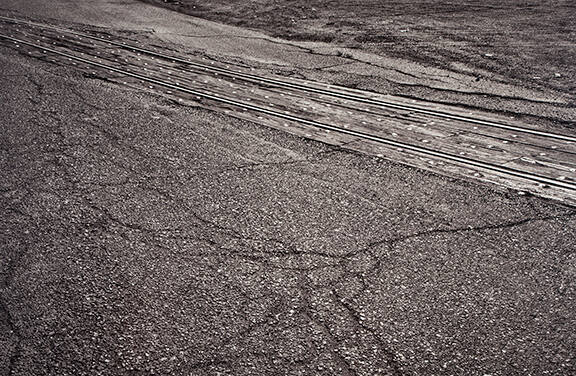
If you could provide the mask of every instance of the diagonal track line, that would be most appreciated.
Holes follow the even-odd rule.
[[[0,34],[0,38],[9,41],[32,47],[100,68],[178,91],[217,102],[226,104],[296,122],[317,128],[344,134],[411,151],[423,155],[437,157],[461,164],[525,179],[534,182],[576,191],[576,184],[574,184],[519,170],[496,165],[430,149],[388,139],[362,132],[352,130],[289,115],[261,107],[218,96],[213,94],[184,87],[128,71],[46,47],[2,34]]]
[[[215,67],[190,61],[176,57],[163,54],[135,46],[117,42],[83,33],[59,27],[23,20],[0,16],[0,19],[8,22],[30,25],[59,31],[105,43],[129,50],[142,53],[149,55],[184,64],[207,71],[216,72],[220,74],[262,84],[263,83],[278,87],[284,87],[331,96],[342,99],[389,108],[414,112],[427,115],[474,124],[497,128],[549,138],[572,142],[576,142],[576,137],[550,132],[541,131],[534,129],[495,122],[454,114],[442,111],[428,109],[416,106],[399,104],[365,97],[360,95],[342,93],[331,90],[317,88],[307,85],[233,71],[228,69]]]

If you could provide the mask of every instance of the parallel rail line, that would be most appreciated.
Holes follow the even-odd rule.
[[[413,112],[442,118],[491,127],[570,142],[576,142],[576,137],[507,124],[469,117],[442,111],[428,109],[416,106],[400,104],[376,99],[368,98],[359,95],[342,93],[331,90],[318,88],[307,85],[244,73],[194,62],[173,56],[167,55],[136,46],[118,42],[55,26],[0,16],[0,20],[45,28],[65,32],[69,34],[109,44],[121,48],[180,63],[206,71],[210,71],[230,77],[238,78],[242,80],[262,84],[266,84],[277,87],[291,88],[306,92],[311,92],[347,100],[388,108]]]
[[[431,149],[389,139],[362,132],[339,127],[335,125],[323,123],[286,114],[266,108],[226,98],[209,93],[174,84],[98,62],[40,45],[6,35],[0,34],[1,39],[28,46],[92,66],[97,67],[126,76],[184,93],[221,103],[261,113],[306,125],[320,129],[327,130],[390,146],[407,150],[426,156],[436,157],[470,167],[478,168],[524,179],[541,184],[563,188],[576,192],[576,184],[550,178],[540,175],[476,160],[438,151]]]

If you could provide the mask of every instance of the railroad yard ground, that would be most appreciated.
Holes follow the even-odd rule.
[[[570,375],[576,373],[576,210],[572,206],[465,179],[436,174],[301,137],[87,76],[74,68],[36,59],[0,42],[0,375]],[[546,53],[528,46],[546,37],[529,35],[525,50],[483,39],[484,18],[472,25],[459,58],[453,59],[457,20],[439,7],[430,26],[406,21],[413,8],[404,8],[391,21],[390,33],[370,45],[373,23],[343,22],[330,26],[325,3],[306,2],[319,13],[311,22],[307,7],[282,29],[267,30],[258,19],[244,19],[242,26],[263,29],[273,36],[180,14],[136,1],[0,1],[0,14],[108,33],[112,37],[131,37],[149,45],[254,67],[256,73],[290,75],[435,101],[455,103],[520,119],[542,129],[572,130],[575,74],[567,44],[574,42],[574,21],[561,13],[574,11],[566,1],[551,10],[526,2],[516,13],[489,8],[490,14],[515,14],[539,25],[552,40]],[[398,40],[397,32],[424,48],[427,62],[392,45],[389,55],[381,43]],[[238,25],[240,17],[212,2],[199,15]],[[449,50],[435,48],[430,38],[437,32],[440,18],[454,23],[447,33]],[[333,36],[338,27],[351,32],[343,40]],[[441,63],[447,57],[456,62],[449,67]],[[522,29],[511,22],[504,31]],[[488,51],[473,42],[495,46]],[[532,55],[534,64],[520,63]],[[373,22],[364,12],[357,17]],[[511,61],[515,69],[502,70]]]

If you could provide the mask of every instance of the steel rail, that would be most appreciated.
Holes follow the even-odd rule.
[[[331,131],[368,140],[421,154],[440,158],[461,164],[525,179],[538,183],[576,191],[576,185],[566,182],[527,172],[459,156],[388,139],[362,132],[352,130],[289,115],[257,106],[222,97],[152,78],[74,55],[2,34],[0,34],[0,38],[17,43],[28,46],[73,60],[131,77],[198,97],[242,108],[311,126],[317,128]]]
[[[550,132],[541,131],[534,129],[495,122],[454,114],[442,111],[428,109],[416,106],[406,105],[374,99],[364,97],[360,95],[340,93],[332,90],[322,89],[303,84],[289,82],[272,78],[268,78],[244,73],[194,62],[176,57],[163,54],[135,46],[126,44],[55,26],[1,16],[0,20],[5,20],[10,22],[31,25],[61,31],[74,35],[110,44],[121,48],[138,52],[172,61],[181,63],[201,69],[214,72],[231,77],[239,78],[250,82],[263,83],[278,87],[284,87],[321,94],[334,97],[382,107],[415,112],[427,115],[454,120],[501,129],[529,134],[537,136],[556,139],[564,141],[576,142],[576,137]]]

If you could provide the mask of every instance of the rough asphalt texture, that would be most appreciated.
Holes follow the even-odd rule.
[[[437,374],[500,375],[568,375],[576,373],[575,344],[576,210],[556,203],[435,175],[331,147],[202,110],[174,105],[158,98],[83,77],[75,71],[24,57],[0,46],[0,230],[0,375],[281,375],[285,374],[366,375],[426,375]]]

